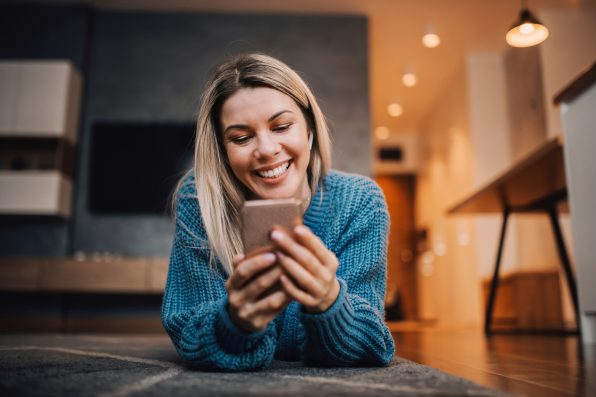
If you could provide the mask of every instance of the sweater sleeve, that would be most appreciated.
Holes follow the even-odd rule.
[[[388,364],[393,358],[395,348],[393,339],[384,321],[384,306],[386,275],[386,255],[389,219],[384,197],[378,186],[370,181],[370,190],[372,194],[360,204],[343,232],[335,251],[340,263],[337,276],[340,284],[340,292],[334,304],[323,313],[315,314],[300,313],[300,319],[305,329],[306,341],[303,360],[309,364],[328,366],[366,365],[375,366]]]
[[[194,195],[185,195],[182,188],[182,194],[177,197],[175,232],[162,308],[162,323],[180,356],[189,363],[202,369],[236,371],[256,369],[265,367],[271,363],[276,347],[276,331],[273,322],[262,332],[246,332],[235,325],[230,319],[227,312],[227,297],[224,278],[209,261],[210,252]]]

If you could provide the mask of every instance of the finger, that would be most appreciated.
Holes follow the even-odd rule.
[[[277,253],[279,258],[279,262],[283,268],[292,278],[298,287],[313,297],[318,297],[324,295],[324,290],[318,279],[319,274],[318,273],[314,275],[303,268],[300,264],[290,257],[281,253]],[[321,266],[320,270],[324,270]]]
[[[278,248],[293,258],[296,262],[300,263],[303,267],[313,274],[317,273],[321,264],[318,260],[308,249],[297,242],[286,232],[280,229],[276,228],[271,232],[271,238]]]
[[[301,304],[305,306],[313,306],[316,304],[316,300],[311,296],[299,288],[292,282],[288,276],[282,275],[280,279],[284,290],[288,295]]]
[[[290,296],[282,289],[263,298],[253,305],[253,313],[263,315],[279,314],[292,300]]]
[[[304,225],[297,225],[293,230],[297,240],[301,244],[314,254],[322,265],[327,267],[333,265],[337,266],[337,258],[334,253],[329,250],[318,236],[317,236]]]
[[[257,276],[250,281],[245,286],[242,290],[243,295],[244,299],[248,302],[256,301],[258,297],[271,288],[278,282],[281,275],[283,271],[280,266],[276,266],[262,274]]]
[[[232,274],[229,281],[232,287],[237,289],[241,288],[256,275],[276,263],[277,259],[273,253],[270,252],[258,255],[239,262]]]

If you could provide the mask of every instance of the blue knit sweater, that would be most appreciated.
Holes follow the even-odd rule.
[[[180,356],[189,362],[203,369],[237,371],[264,368],[274,360],[302,360],[306,365],[321,366],[375,366],[388,364],[393,358],[394,344],[390,333],[384,322],[384,303],[386,276],[386,249],[389,219],[383,193],[373,181],[365,177],[333,171],[322,179],[322,187],[317,190],[304,216],[304,224],[312,230],[339,259],[337,275],[341,288],[338,298],[324,313],[308,314],[302,311],[299,303],[294,301],[261,332],[247,332],[235,325],[228,316],[225,280],[219,264],[217,269],[209,265],[209,249],[199,210],[193,175],[186,178],[177,198],[176,227],[166,287],[162,307],[162,322]]]

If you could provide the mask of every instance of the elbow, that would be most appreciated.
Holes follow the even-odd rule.
[[[379,356],[379,366],[386,366],[392,362],[394,358],[395,354],[395,343],[393,338],[391,334],[387,334],[385,338],[385,350]]]
[[[382,354],[379,355],[377,360],[375,364],[375,366],[383,367],[388,365],[393,361],[395,353],[395,351],[393,347],[392,347]]]
[[[369,366],[379,367],[386,366],[393,361],[395,353],[395,346],[393,338],[390,333],[386,333],[381,338],[382,342],[367,346],[366,352],[362,358],[362,364]]]
[[[394,345],[392,339],[389,343],[385,343],[385,348],[368,352],[361,360],[360,364],[367,366],[376,367],[383,367],[389,365],[393,361],[395,353]]]

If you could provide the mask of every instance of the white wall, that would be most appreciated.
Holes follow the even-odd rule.
[[[543,74],[544,92],[544,98],[547,120],[548,136],[551,137],[561,133],[561,121],[558,108],[553,104],[553,99],[557,93],[576,77],[582,69],[596,61],[596,11],[576,10],[543,9],[538,12],[539,19],[549,28],[550,37],[540,45]]]
[[[419,259],[418,266],[419,315],[426,320],[438,320],[441,324],[466,325],[480,325],[482,306],[473,231],[474,225],[470,217],[447,217],[446,212],[452,204],[473,187],[473,156],[469,130],[468,97],[465,64],[460,69],[449,85],[437,99],[422,135],[424,144],[421,156],[421,169],[418,177],[416,199],[416,214],[417,228],[426,228],[428,232],[428,252]]]
[[[470,132],[475,161],[472,165],[474,172],[474,188],[478,189],[503,172],[511,165],[511,159],[506,94],[505,72],[502,54],[496,53],[476,53],[468,55],[467,59],[468,89],[470,101]],[[495,264],[497,248],[502,222],[502,216],[488,214],[475,216],[476,230],[477,252],[476,260],[480,275],[484,278],[491,277]],[[516,218],[510,218],[507,231],[501,267],[501,275],[514,271],[516,267],[518,251],[517,242],[517,222]]]

